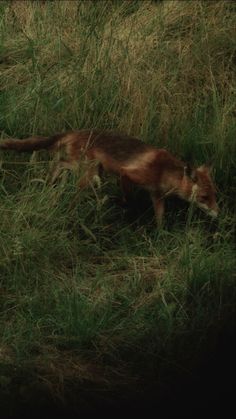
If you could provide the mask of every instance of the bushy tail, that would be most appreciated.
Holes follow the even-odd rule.
[[[47,149],[54,145],[55,143],[61,139],[62,135],[60,134],[56,134],[56,135],[49,137],[43,137],[39,136],[31,137],[22,140],[18,139],[11,139],[0,141],[0,149],[13,150],[15,150],[19,152],[29,152],[36,151],[42,149]]]

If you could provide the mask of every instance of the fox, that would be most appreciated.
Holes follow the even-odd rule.
[[[57,162],[50,177],[53,185],[63,169],[75,170],[83,162],[85,162],[85,170],[79,182],[79,186],[81,189],[87,186],[96,179],[100,181],[102,174],[106,172],[117,176],[120,182],[124,203],[128,198],[132,185],[136,185],[148,191],[152,201],[157,224],[162,225],[165,208],[165,201],[168,196],[172,195],[194,204],[213,218],[217,218],[219,210],[216,200],[216,189],[211,176],[211,168],[206,163],[194,169],[172,154],[168,150],[148,144],[138,138],[128,135],[105,130],[89,129],[65,132],[46,137],[42,136],[35,136],[24,139],[8,139],[0,141],[0,150],[14,150],[18,152],[32,152],[44,149],[57,156]]]

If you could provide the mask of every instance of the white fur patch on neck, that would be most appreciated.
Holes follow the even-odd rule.
[[[149,150],[144,153],[143,153],[138,156],[136,156],[123,165],[123,168],[126,170],[133,170],[140,169],[140,167],[144,167],[154,160],[155,156],[155,152],[153,150]]]
[[[192,189],[190,197],[190,201],[195,201],[196,199],[196,195],[199,188],[197,184],[194,184],[192,187]]]

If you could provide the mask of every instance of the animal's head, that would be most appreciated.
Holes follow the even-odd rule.
[[[211,178],[211,166],[203,165],[195,169],[185,168],[184,180],[186,184],[186,190],[188,194],[187,198],[189,202],[194,202],[198,207],[214,218],[216,218],[219,210],[216,201],[216,189]]]

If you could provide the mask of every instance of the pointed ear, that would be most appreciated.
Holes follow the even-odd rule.
[[[196,182],[197,180],[197,175],[196,171],[193,167],[188,164],[184,167],[184,175],[189,177],[193,182]]]
[[[211,163],[208,163],[204,164],[197,168],[198,171],[202,172],[206,172],[210,173],[211,172],[213,167]]]

